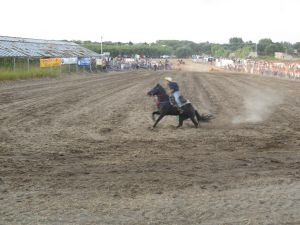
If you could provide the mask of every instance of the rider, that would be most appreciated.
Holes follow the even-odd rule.
[[[174,98],[178,108],[179,112],[182,113],[182,109],[181,108],[182,104],[180,100],[180,95],[181,97],[178,84],[175,81],[174,83],[171,77],[165,77],[164,79],[166,83],[166,85],[170,88],[171,92],[171,94]]]

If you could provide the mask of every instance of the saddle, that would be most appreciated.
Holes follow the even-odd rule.
[[[188,100],[182,96],[180,96],[179,99],[182,105],[189,103],[188,102]]]
[[[182,96],[180,96],[179,99],[180,101],[182,106],[190,102],[188,100]],[[170,104],[174,106],[177,106],[177,104],[175,100],[174,96],[170,96],[169,100],[170,98]]]

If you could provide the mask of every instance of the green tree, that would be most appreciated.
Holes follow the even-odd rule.
[[[294,49],[292,44],[288,42],[282,42],[280,43],[283,49],[283,51],[289,54],[294,54]]]
[[[266,52],[267,45],[268,46],[274,43],[271,41],[273,40],[266,38],[264,39],[259,40],[257,47],[258,54],[261,55],[267,55]],[[268,47],[271,48],[273,47]]]
[[[163,46],[154,44],[150,46],[147,44],[148,45],[142,44],[134,44],[130,45],[126,44],[120,44],[116,43],[114,44],[103,44],[103,51],[106,52],[110,52],[111,56],[115,57],[116,56],[121,55],[125,55],[130,56],[136,54],[144,55],[150,57],[159,57],[164,54],[168,55],[172,54],[172,50],[171,48],[167,46]],[[94,43],[92,44],[86,44],[82,45],[82,46],[92,50],[99,53],[101,52],[101,45],[98,43]]]
[[[179,47],[181,48],[177,48],[175,52],[175,55],[179,58],[185,58],[190,57],[193,53],[192,49],[189,47]]]
[[[265,49],[265,55],[272,56],[274,56],[274,53],[277,52],[283,52],[284,50],[283,46],[279,43],[274,43],[267,45]]]
[[[235,51],[235,56],[240,58],[244,58],[248,57],[250,53],[252,50],[252,48],[248,46],[245,47],[241,48],[240,48]]]
[[[293,49],[296,50],[298,55],[300,55],[300,42],[296,42],[293,46]]]
[[[245,42],[242,40],[242,38],[237,37],[233,37],[229,39],[229,44],[234,45],[241,45]]]
[[[212,44],[208,42],[203,42],[205,43],[199,43],[197,49],[197,54],[204,54],[209,55],[213,54],[211,52],[211,46]]]
[[[229,39],[229,44],[228,46],[229,50],[234,51],[238,49],[243,47],[244,43],[244,40],[243,42],[242,38],[237,37],[233,37]]]
[[[218,57],[227,57],[229,55],[229,51],[225,49],[222,45],[218,44],[213,44],[211,47],[211,52],[213,56]]]

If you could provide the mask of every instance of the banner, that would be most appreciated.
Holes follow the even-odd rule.
[[[78,65],[81,66],[89,66],[91,63],[91,59],[89,58],[82,58],[78,60]]]
[[[73,58],[63,58],[61,59],[61,63],[62,65],[77,64],[78,59],[75,57]]]
[[[40,67],[56,67],[61,65],[61,58],[49,58],[45,59],[40,59]]]
[[[102,66],[103,62],[103,59],[96,59],[96,65]]]
[[[125,58],[125,62],[128,63],[133,63],[135,60],[136,59],[130,58]]]

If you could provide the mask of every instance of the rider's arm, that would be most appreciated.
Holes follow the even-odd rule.
[[[172,92],[178,91],[179,89],[178,85],[176,85],[178,84],[174,82],[170,82],[169,84],[169,88],[173,91]]]

